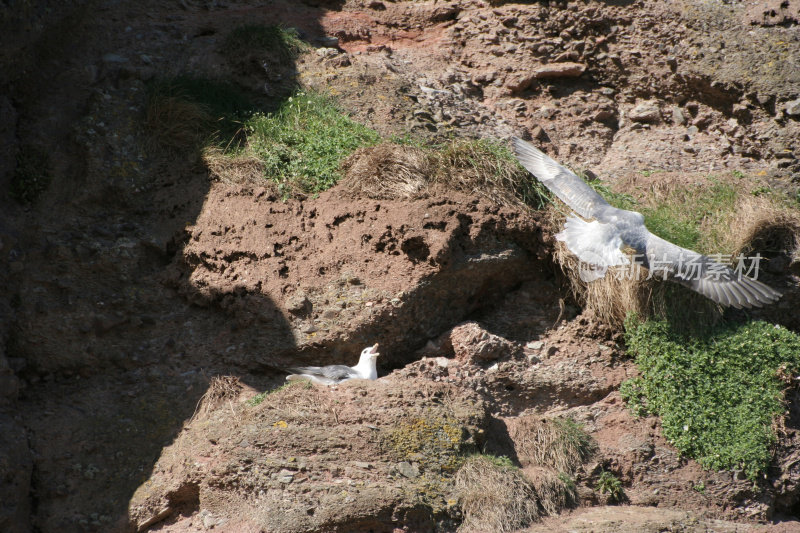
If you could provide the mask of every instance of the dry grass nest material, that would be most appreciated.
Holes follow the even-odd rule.
[[[513,160],[499,157],[492,145],[478,141],[454,141],[438,150],[427,150],[411,146],[388,143],[362,148],[353,153],[342,165],[344,177],[340,183],[344,192],[356,196],[364,196],[374,199],[411,199],[425,197],[434,186],[467,193],[481,195],[500,205],[521,207],[525,205],[525,200],[538,194],[537,184]]]
[[[712,325],[721,319],[723,309],[712,301],[687,289],[676,288],[675,284],[647,278],[648,270],[637,265],[610,268],[604,278],[588,283],[580,280],[579,261],[562,242],[554,242],[553,259],[565,275],[572,293],[579,305],[593,312],[601,321],[614,326],[622,326],[627,315],[632,312],[643,318],[655,316],[667,316],[669,309],[683,308],[692,310],[691,320],[697,320]],[[800,262],[800,214],[759,197],[743,196],[736,202],[736,207],[728,216],[715,220],[713,229],[716,247],[736,258],[740,253],[747,257],[759,253],[764,257],[786,252],[794,263]],[[548,225],[553,228],[563,227],[563,214],[552,206],[547,211]]]
[[[215,376],[210,380],[209,387],[199,401],[193,417],[204,416],[215,409],[219,406],[237,399],[243,388],[238,377],[232,376]]]

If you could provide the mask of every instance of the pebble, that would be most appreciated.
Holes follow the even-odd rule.
[[[400,474],[407,478],[411,479],[415,478],[419,476],[419,468],[406,461],[404,461],[397,464],[397,469]]]
[[[319,39],[320,44],[326,47],[334,48],[339,46],[339,40],[337,37],[329,36],[324,36]]]
[[[283,469],[277,474],[276,478],[279,483],[288,484],[293,481],[294,472],[289,470]]]
[[[800,116],[800,98],[786,103],[784,108],[787,114],[791,116]]]
[[[545,79],[569,77],[579,77],[586,70],[586,66],[584,64],[569,62],[562,62],[560,63],[554,63],[545,65],[534,71],[533,77],[536,79]]]
[[[681,108],[676,106],[672,108],[672,117],[674,124],[685,125],[687,122],[686,116]]]
[[[295,314],[299,314],[310,311],[312,307],[312,305],[310,301],[305,294],[297,294],[287,300],[287,310]]]
[[[657,123],[660,119],[660,110],[656,102],[644,102],[634,107],[629,113],[628,116],[632,121],[646,123]]]

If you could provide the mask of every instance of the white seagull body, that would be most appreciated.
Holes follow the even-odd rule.
[[[574,212],[568,217],[563,230],[555,236],[583,262],[594,266],[594,271],[582,272],[582,279],[587,282],[604,277],[608,267],[630,264],[630,260],[622,250],[623,245],[632,248],[648,269],[662,271],[666,279],[682,284],[724,306],[743,307],[750,308],[772,303],[782,295],[759,281],[739,274],[729,267],[691,250],[677,246],[649,232],[646,227],[642,213],[615,208],[579,177],[528,143],[513,137],[513,149],[518,161]],[[595,219],[588,222],[583,219]]]
[[[286,381],[292,381],[307,380],[317,384],[332,385],[336,384],[352,379],[377,380],[376,358],[379,356],[377,342],[374,346],[368,347],[362,350],[358,364],[352,367],[341,365],[332,365],[320,367],[311,366],[305,367],[295,367],[288,370],[295,373],[286,377]]]

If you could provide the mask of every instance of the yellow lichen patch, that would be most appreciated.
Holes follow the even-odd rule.
[[[389,432],[385,439],[388,446],[400,460],[406,460],[418,463],[423,471],[443,472],[448,474],[456,471],[462,462],[462,455],[467,446],[466,433],[462,425],[455,419],[444,417],[416,417],[403,422]]]

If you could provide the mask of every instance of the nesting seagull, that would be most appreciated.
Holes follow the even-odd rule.
[[[780,298],[781,294],[762,283],[744,275],[708,257],[669,242],[649,232],[646,227],[642,213],[615,208],[578,176],[523,140],[513,137],[513,148],[518,161],[573,211],[567,218],[564,229],[556,235],[580,261],[593,266],[592,271],[581,270],[581,277],[586,282],[604,278],[608,267],[631,264],[623,250],[624,246],[632,248],[644,267],[662,272],[664,278],[682,284],[724,306],[747,308],[771,303]],[[588,223],[585,219],[595,219]]]
[[[378,349],[378,343],[374,345],[366,348],[361,352],[359,361],[356,366],[350,367],[343,365],[332,365],[320,367],[308,366],[310,367],[296,367],[288,369],[295,373],[286,377],[287,381],[309,380],[313,383],[328,385],[334,385],[352,379],[377,380],[376,358],[379,356]]]

